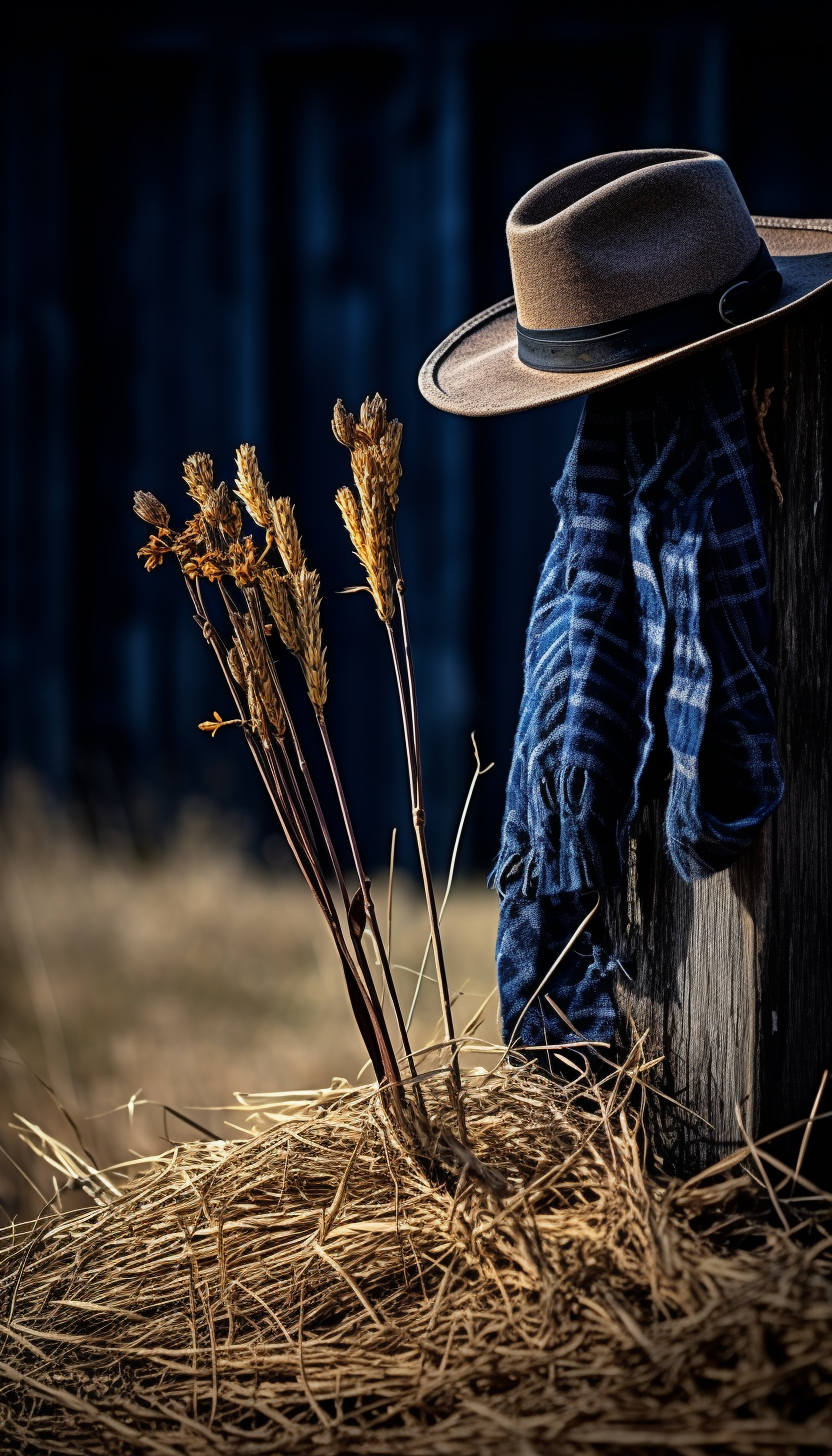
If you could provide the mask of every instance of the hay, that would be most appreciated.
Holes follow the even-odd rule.
[[[623,1075],[605,1089],[544,1078],[528,1066],[503,1066],[490,1074],[470,1070],[463,1075],[467,1128],[475,1155],[507,1180],[499,1193],[449,1155],[454,1139],[417,1154],[388,1116],[376,1089],[335,1084],[327,1092],[246,1103],[259,1131],[240,1140],[177,1145],[114,1195],[116,1175],[82,1174],[98,1206],[47,1218],[10,1239],[1,1257],[3,1297],[0,1409],[3,1449],[25,1452],[267,1453],[271,1452],[446,1453],[653,1451],[801,1452],[832,1447],[832,1259],[822,1220],[830,1205],[809,1187],[779,1179],[769,1144],[681,1185],[646,1170],[643,1133],[632,1105],[637,1079]],[[442,1078],[422,1083],[435,1127],[450,1119]],[[765,1168],[788,1230],[763,1216],[760,1168]],[[65,1172],[83,1165],[31,1130],[30,1139]]]

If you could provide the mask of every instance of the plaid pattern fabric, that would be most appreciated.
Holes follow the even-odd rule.
[[[493,876],[502,898],[498,963],[506,1031],[580,918],[581,892],[619,884],[632,824],[658,767],[669,775],[666,821],[668,853],[686,881],[718,871],[735,858],[782,797],[768,663],[769,581],[756,486],[735,362],[727,349],[655,376],[591,396],[554,497],[560,522],[542,573],[527,636],[524,693],[509,780],[500,855]],[[550,993],[585,1034],[610,1034],[612,1011],[611,982],[617,963],[611,950],[588,938],[570,956]],[[524,1021],[522,1040],[540,1036],[549,1015],[542,1009]],[[553,1017],[548,1039],[562,1041],[562,1023]]]

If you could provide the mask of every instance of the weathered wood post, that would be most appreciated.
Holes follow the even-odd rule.
[[[749,397],[749,420],[767,522],[773,610],[772,660],[776,663],[778,732],[786,789],[781,806],[737,865],[709,880],[686,886],[676,876],[664,852],[661,803],[648,805],[633,841],[627,886],[605,904],[608,922],[638,969],[624,1000],[638,1030],[649,1029],[647,1052],[665,1056],[655,1084],[711,1123],[680,1115],[671,1103],[649,1098],[654,1147],[674,1172],[691,1173],[742,1142],[734,1105],[739,1104],[748,1133],[758,1136],[809,1114],[825,1068],[832,1069],[832,667],[832,444],[829,425],[832,412],[832,305],[822,299],[747,337],[736,352],[744,385],[751,391],[756,368],[758,402],[773,387],[765,428],[782,488],[780,505]],[[832,1125],[824,1121],[814,1128],[806,1168],[824,1184],[832,1170]]]

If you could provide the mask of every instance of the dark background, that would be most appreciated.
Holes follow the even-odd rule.
[[[191,622],[184,586],[170,563],[148,578],[134,556],[144,531],[129,509],[133,490],[151,490],[181,515],[180,460],[193,450],[208,450],[227,479],[239,441],[255,442],[272,489],[294,495],[309,557],[322,570],[332,677],[331,723],[368,863],[385,858],[391,826],[408,818],[396,712],[380,629],[366,597],[335,594],[360,578],[331,500],[347,465],[327,425],[336,395],[353,407],[378,388],[405,425],[400,531],[414,623],[434,858],[444,865],[470,772],[470,731],[497,767],[483,785],[465,844],[469,868],[491,863],[520,690],[524,626],[539,567],[555,527],[550,494],[580,409],[573,403],[495,422],[444,418],[420,399],[415,378],[422,359],[460,320],[511,292],[503,222],[516,198],[548,172],[597,152],[656,144],[712,148],[727,157],[752,211],[788,215],[832,215],[828,33],[807,12],[769,5],[693,12],[547,8],[544,19],[519,5],[497,11],[433,5],[389,10],[222,6],[118,6],[106,20],[76,7],[34,9],[4,36],[2,68],[2,562],[0,755],[3,766],[33,765],[103,842],[115,834],[151,852],[184,798],[196,793],[247,814],[251,844],[260,846],[273,827],[252,766],[230,731],[210,741],[194,725],[226,705],[215,662]]]

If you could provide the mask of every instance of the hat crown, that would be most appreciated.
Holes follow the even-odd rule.
[[[608,154],[584,161],[553,174],[526,193],[508,215],[507,236],[520,325],[533,330],[573,329],[610,321],[720,288],[749,266],[761,244],[758,234],[732,173],[721,157],[704,151],[657,149]]]

